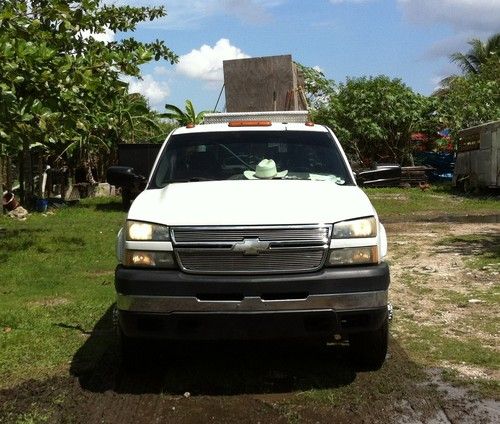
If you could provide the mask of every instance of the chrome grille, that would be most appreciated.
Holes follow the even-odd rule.
[[[331,225],[258,226],[204,227],[174,227],[171,234],[178,263],[184,271],[192,273],[246,274],[259,273],[288,273],[316,271],[322,267],[326,258],[331,231]]]
[[[254,256],[247,256],[229,251],[213,250],[206,249],[194,251],[186,251],[178,250],[177,257],[183,268],[186,272],[201,273],[229,273],[233,274],[303,272],[316,270],[320,268],[324,260],[326,249],[306,250],[293,250],[289,249],[276,251],[272,251]]]
[[[178,227],[173,229],[173,241],[176,243],[232,243],[240,241],[246,238],[258,238],[262,241],[271,241],[278,242],[283,241],[303,243],[325,243],[329,240],[331,226],[326,225],[325,226],[287,227],[221,227],[217,228],[201,227],[192,227],[188,228]]]

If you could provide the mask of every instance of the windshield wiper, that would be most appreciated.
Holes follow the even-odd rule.
[[[208,181],[212,181],[216,180],[212,178],[198,177],[192,177],[190,178],[166,180],[165,184],[166,185],[173,183],[178,183],[193,182]]]
[[[229,148],[225,145],[221,143],[218,144],[218,145],[223,148],[241,163],[247,167],[249,169],[253,169],[254,167],[250,165],[241,158]]]

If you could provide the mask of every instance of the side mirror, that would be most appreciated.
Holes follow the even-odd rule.
[[[115,186],[120,187],[131,187],[140,182],[144,181],[145,177],[135,174],[134,168],[125,166],[113,166],[108,168],[106,178],[108,183]]]

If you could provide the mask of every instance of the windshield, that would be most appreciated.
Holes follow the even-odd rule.
[[[177,182],[220,180],[275,178],[291,180],[329,180],[341,185],[352,185],[353,183],[343,159],[330,134],[325,132],[299,131],[240,131],[236,132],[216,132],[173,135],[162,154],[148,188],[160,188],[170,183]]]

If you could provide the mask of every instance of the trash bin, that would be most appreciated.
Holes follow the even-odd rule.
[[[48,200],[46,199],[37,199],[36,202],[35,207],[37,212],[46,212],[48,207]]]

